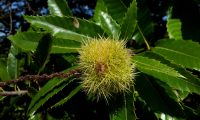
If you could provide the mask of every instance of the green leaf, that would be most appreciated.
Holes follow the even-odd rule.
[[[10,80],[10,77],[8,72],[6,68],[7,66],[6,62],[4,60],[0,59],[0,80],[3,81]]]
[[[0,101],[1,101],[5,100],[3,99],[7,97],[5,96],[0,96]]]
[[[123,20],[123,18],[125,14],[127,11],[127,7],[130,5],[131,1],[132,0],[121,1],[123,0],[103,0],[106,7],[108,11],[108,14],[112,16],[112,18],[118,22],[119,23],[121,23]]]
[[[140,73],[136,78],[135,85],[136,83],[136,89],[138,92],[140,96],[146,103],[149,108],[154,111],[160,113],[164,113],[175,116],[182,117],[184,116],[182,107],[177,100],[179,98],[175,97],[170,97],[172,96],[176,96],[172,88],[171,88],[162,82],[156,79],[153,79],[150,77]]]
[[[20,64],[18,58],[17,60],[16,56],[19,52],[18,48],[12,45],[10,48],[10,49],[7,60],[7,70],[9,74],[9,76],[12,78],[10,79],[15,79],[19,76],[20,72],[19,74],[19,68]]]
[[[68,17],[48,16],[25,16],[25,19],[29,22],[34,26],[45,29],[46,30],[52,33],[53,38],[54,37],[66,39],[73,40],[80,42],[91,37],[99,37],[99,35],[103,35],[103,30],[100,28],[101,27],[90,21],[80,19],[76,18]]]
[[[120,26],[118,25],[114,19],[111,19],[113,18],[106,13],[102,11],[102,12],[99,13],[99,20],[100,18],[99,23],[102,28],[107,34],[115,39],[119,39],[120,30]]]
[[[133,58],[133,62],[137,63],[136,64],[137,69],[138,69],[142,72],[149,75],[154,77],[167,84],[171,87],[175,89],[177,89],[183,91],[194,92],[198,94],[200,93],[200,81],[197,79],[195,79],[191,80],[187,78],[183,75],[178,72],[174,68],[170,67],[165,64],[160,63],[160,61],[137,55]]]
[[[173,116],[167,115],[169,114],[160,113],[156,113],[157,119],[162,120],[185,120],[185,118],[181,118]]]
[[[29,113],[33,113],[35,111],[30,112],[31,110],[40,99],[40,98],[44,96],[50,91],[54,89],[54,87],[55,87],[62,83],[63,81],[57,78],[53,78],[55,79],[51,79],[49,82],[45,84],[46,85],[41,88],[43,89],[40,89],[40,90],[33,98],[29,106],[28,111]],[[38,109],[40,107],[39,105]]]
[[[4,100],[5,97],[6,99],[6,96],[0,96],[0,102]],[[0,86],[0,92],[3,92],[4,91]],[[0,67],[0,69],[1,69],[1,68]],[[2,115],[2,114],[1,113],[1,115]]]
[[[107,9],[105,5],[103,0],[98,0],[97,3],[96,8],[95,6],[95,11],[93,19],[97,22],[97,25],[98,23],[105,32],[106,32],[109,37],[113,37],[115,39],[119,39],[120,29],[120,25],[107,13]]]
[[[199,112],[199,108],[195,109],[187,106],[185,105],[183,105],[183,106],[185,110],[186,115],[187,113],[187,118],[192,120],[196,120],[199,119],[200,115]]]
[[[169,37],[169,38],[177,40],[182,40],[183,39],[182,36],[181,27],[181,23],[180,19],[170,19],[170,17],[167,21],[167,30]]]
[[[138,96],[136,100],[135,103],[137,106],[136,110],[137,109],[136,112],[140,114],[137,114],[138,118],[142,120],[150,120],[148,119],[154,120],[158,120],[155,114],[155,113],[156,112],[151,109],[150,108],[144,100],[140,97],[138,95],[138,92],[137,92],[134,94]],[[139,110],[137,108],[142,108],[143,109]]]
[[[175,102],[177,102],[178,105],[178,102],[182,102],[181,101],[176,91],[173,89],[167,84],[161,81],[157,80],[155,81],[157,85],[158,84],[160,86],[160,90],[161,88],[166,95],[167,93],[167,96]]]
[[[160,63],[161,62],[153,59],[149,59],[149,58],[137,55],[135,57],[134,55],[133,62],[137,63],[136,64],[136,67],[140,70],[147,72],[147,71],[151,73],[151,71],[153,76],[154,74],[157,75],[157,73],[174,77],[184,77],[172,68],[164,64]],[[162,77],[161,75],[160,77]]]
[[[146,52],[139,55],[142,55],[140,56],[151,58],[149,59],[154,59],[159,61],[163,64],[165,64],[170,67],[172,68],[182,75],[187,80],[185,81],[187,81],[191,83],[190,90],[185,91],[184,89],[180,89],[177,94],[179,94],[179,98],[181,99],[181,95],[183,98],[184,96],[187,97],[185,96],[189,93],[187,92],[192,92],[195,87],[200,84],[200,79],[198,78],[190,72],[188,71],[184,68],[179,65],[171,63],[171,62],[165,59],[163,59],[165,58],[155,53],[151,52]],[[181,82],[183,82],[186,80],[183,79],[184,81]],[[186,82],[185,84],[187,84]]]
[[[134,100],[133,96],[133,92],[128,92],[130,93],[124,93],[123,96],[123,100],[122,98],[123,102],[123,106],[115,111],[113,112],[115,113],[110,113],[110,120],[136,120],[137,118],[135,113]]]
[[[39,42],[47,33],[31,32],[18,32],[17,34],[8,37],[12,42],[15,45],[23,50],[28,51],[35,51],[37,47]],[[81,43],[73,40],[68,40],[60,38],[55,38],[54,36],[52,46],[51,53],[72,53],[76,52],[80,49]]]
[[[191,40],[200,42],[200,24],[199,25],[200,18],[199,3],[196,3],[194,2],[198,0],[192,0],[188,1],[185,1],[182,5],[183,1],[174,1],[173,3],[171,15],[172,17],[170,18],[175,19],[180,19],[181,23],[181,28],[182,36],[184,40]],[[180,6],[181,4],[181,8]],[[186,8],[188,9],[185,9]]]
[[[121,36],[119,36],[123,39],[128,39],[132,38],[133,33],[134,33],[137,22],[137,5],[136,0],[133,0],[131,4],[130,5],[130,6],[127,11],[127,14],[126,12],[124,19],[123,17],[123,21],[121,25]]]
[[[69,100],[81,90],[81,85],[78,86],[73,90],[63,99],[56,103],[55,105],[51,106],[51,108],[57,107],[62,105],[68,101]]]
[[[31,116],[34,114],[35,114],[36,111],[46,102],[53,96],[63,89],[66,86],[70,83],[72,82],[72,81],[71,77],[63,79],[62,80],[57,78],[51,79],[45,86],[40,89],[38,93],[34,96],[29,106],[28,111],[28,115]]]
[[[48,7],[51,15],[54,15],[62,17],[65,16],[72,16],[72,14],[68,5],[66,1],[67,0],[48,0]]]
[[[53,43],[51,53],[75,53],[79,51],[81,46],[81,42],[78,42],[73,40],[69,40],[58,38],[53,38]]]
[[[28,92],[28,96],[32,98],[38,93],[38,90],[32,87],[27,87]]]
[[[105,5],[103,0],[97,0],[97,1],[94,11],[94,15],[92,19],[94,19],[94,22],[95,20],[98,24],[100,20],[100,13],[103,12],[107,13],[107,9]]]
[[[22,49],[22,50],[29,51],[35,51],[37,47],[39,40],[43,39],[42,38],[45,34],[33,32],[17,32],[17,34],[9,36],[8,39],[11,40],[12,44],[13,44],[18,47]]]
[[[69,54],[64,54],[66,55],[62,55],[62,58],[72,65],[72,66],[77,65],[77,55]]]
[[[156,47],[152,49],[153,51],[154,52],[162,56],[168,60],[174,63],[184,66],[188,68],[193,69],[200,71],[200,53],[199,55],[200,45],[198,43],[191,41],[188,40],[188,41],[179,40],[179,41],[167,39],[163,40],[159,40],[161,41],[157,42]]]
[[[140,29],[141,30],[142,34],[141,34],[138,28],[136,26],[136,29],[134,33],[133,32],[133,37],[132,37],[137,43],[142,44],[144,43],[144,37],[143,39],[142,33],[145,37],[148,41],[148,39],[152,39],[153,34],[154,30],[154,24],[152,20],[152,17],[150,15],[151,13],[146,3],[146,0],[140,0],[138,1],[137,2],[137,22],[138,26]]]
[[[37,66],[39,68],[38,73],[40,73],[44,68],[48,61],[52,45],[52,36],[49,34],[45,34],[39,42],[39,43],[36,50],[34,54],[36,55],[34,55],[35,57],[35,61],[40,61],[38,62],[34,62],[36,63],[35,66]]]

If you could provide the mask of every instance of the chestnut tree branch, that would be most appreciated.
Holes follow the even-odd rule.
[[[74,70],[70,70],[70,71],[66,73],[60,72],[53,73],[48,75],[49,74],[35,75],[28,75],[22,76],[17,79],[7,81],[1,82],[0,83],[0,87],[7,86],[5,85],[15,84],[19,82],[27,81],[40,82],[47,80],[49,80],[55,77],[62,78],[66,78],[72,75],[79,76],[80,74],[80,70],[78,69]]]

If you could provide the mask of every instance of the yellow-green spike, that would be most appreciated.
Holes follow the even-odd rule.
[[[82,84],[83,88],[88,94],[92,94],[98,98],[103,98],[107,100],[112,94],[127,92],[132,85],[133,85],[134,71],[135,66],[132,62],[131,60],[131,56],[129,52],[125,47],[125,41],[111,40],[113,39],[107,38],[101,38],[99,39],[94,39],[85,41],[82,46],[80,52],[79,50],[80,56],[79,55],[80,61],[80,65],[83,73],[82,80],[83,78]]]

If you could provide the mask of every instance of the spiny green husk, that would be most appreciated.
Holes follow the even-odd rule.
[[[107,38],[103,38],[99,39],[95,39],[89,40],[83,43],[81,51],[79,51],[80,55],[80,63],[81,69],[83,73],[82,80],[83,78],[82,84],[83,88],[88,94],[92,94],[98,98],[105,98],[106,100],[113,94],[120,93],[128,91],[131,86],[133,85],[134,71],[135,66],[134,65],[131,61],[131,56],[128,51],[129,50],[125,48],[125,43],[124,41],[120,41],[114,40]]]

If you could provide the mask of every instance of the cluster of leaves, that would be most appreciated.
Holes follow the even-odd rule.
[[[200,107],[199,102],[192,106],[188,106],[186,101],[189,95],[194,94],[199,98],[200,88],[200,80],[198,75],[200,70],[200,56],[198,52],[200,45],[197,41],[200,39],[198,26],[191,21],[191,17],[195,20],[199,21],[199,12],[193,12],[192,16],[188,15],[184,16],[181,11],[177,6],[178,2],[176,1],[169,10],[167,22],[167,36],[160,40],[154,40],[150,45],[145,36],[152,36],[154,32],[153,29],[153,23],[150,18],[150,13],[148,8],[144,6],[146,0],[128,0],[124,1],[118,0],[98,0],[95,9],[94,16],[89,20],[81,19],[73,16],[69,7],[65,0],[48,0],[48,4],[50,15],[46,16],[24,16],[25,20],[30,23],[30,28],[25,32],[19,31],[14,35],[8,37],[12,44],[7,59],[0,61],[0,77],[2,81],[19,78],[17,77],[28,74],[37,74],[58,72],[63,71],[67,73],[71,70],[76,70],[78,66],[78,56],[77,52],[80,48],[82,41],[89,38],[110,37],[114,39],[127,40],[127,45],[135,54],[132,59],[136,66],[138,73],[135,79],[135,87],[131,92],[117,96],[113,96],[112,102],[108,105],[101,101],[96,102],[92,101],[92,96],[87,97],[81,89],[79,78],[73,74],[66,78],[54,78],[45,83],[40,83],[30,82],[7,86],[1,88],[2,92],[11,90],[20,91],[20,89],[28,89],[29,95],[13,97],[1,97],[1,114],[0,118],[5,118],[8,116],[17,117],[22,116],[26,119],[59,119],[93,119],[130,120],[138,118],[142,119],[197,119],[200,115],[199,111]],[[199,1],[195,0],[189,3],[195,6],[198,11]]]
[[[23,18],[23,16],[24,14],[29,15],[44,15],[48,14],[47,3],[45,2],[40,1],[14,0],[1,0],[0,3],[0,57],[4,57],[8,55],[9,48],[10,46],[10,41],[6,37],[12,34],[15,34],[16,32],[19,28],[22,30],[26,30],[29,25],[27,23]]]

